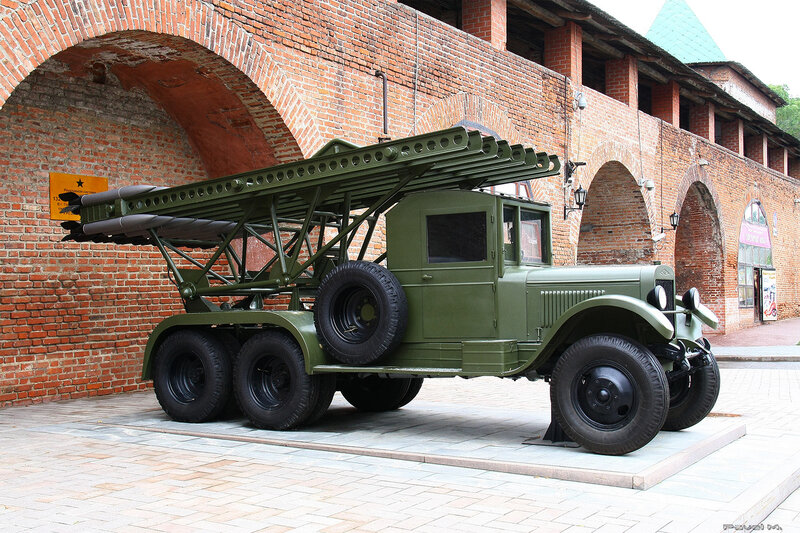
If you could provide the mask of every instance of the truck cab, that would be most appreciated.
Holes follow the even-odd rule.
[[[677,326],[681,337],[698,338],[698,321],[691,321],[695,331],[686,331],[687,320],[676,321],[674,273],[669,266],[657,265],[553,267],[551,240],[551,210],[547,204],[524,199],[473,191],[438,191],[431,193],[411,195],[400,202],[387,214],[387,266],[400,282],[408,300],[409,318],[403,344],[486,342],[512,342],[525,353],[509,364],[500,375],[547,366],[547,357],[562,349],[553,342],[567,345],[583,336],[613,330],[647,345],[669,344],[675,338]],[[664,294],[666,301],[663,309],[658,308],[655,292]]]

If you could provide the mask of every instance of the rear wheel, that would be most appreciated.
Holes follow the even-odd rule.
[[[718,365],[712,354],[708,352],[709,364],[682,378],[669,383],[670,403],[668,414],[663,429],[670,431],[681,430],[692,426],[700,422],[710,413],[716,402],[720,389],[720,377]]]
[[[554,367],[551,383],[551,400],[555,419],[570,438],[592,452],[610,455],[622,455],[641,448],[655,437],[663,425],[666,417],[669,399],[665,373],[655,356],[644,346],[628,338],[609,335],[594,335],[577,341],[564,352]]]
[[[153,379],[156,396],[164,411],[174,420],[184,422],[204,422],[215,418],[221,414],[231,394],[231,368],[227,351],[220,341],[211,333],[198,330],[179,330],[169,335],[161,344],[155,354]]]
[[[241,347],[237,338],[232,332],[223,330],[215,330],[214,332],[224,347],[229,358],[231,369],[235,366],[235,362]],[[220,418],[226,420],[232,420],[243,417],[236,400],[235,395],[231,393],[221,413]]]
[[[423,378],[410,378],[410,381],[408,390],[401,400],[400,405],[399,403],[398,408],[402,407],[406,405],[412,401],[417,395],[421,389],[423,382]]]
[[[255,426],[264,429],[284,430],[294,428],[306,422],[311,416],[317,404],[323,383],[323,376],[311,376],[306,373],[303,352],[293,338],[280,331],[266,331],[253,336],[243,346],[236,361],[233,374],[234,391],[241,410]]]
[[[380,412],[398,409],[413,399],[419,389],[412,395],[407,397],[413,380],[409,378],[381,378],[377,376],[371,375],[363,378],[358,377],[350,378],[342,385],[341,390],[343,396],[351,405],[362,411],[375,412]]]
[[[318,376],[320,383],[318,397],[310,415],[304,425],[310,425],[315,423],[323,417],[330,405],[335,394],[337,385],[337,377],[333,374],[323,375]]]

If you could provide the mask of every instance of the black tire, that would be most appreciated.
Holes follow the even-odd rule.
[[[231,394],[231,367],[227,352],[221,342],[210,332],[198,330],[179,330],[169,335],[161,344],[155,354],[153,378],[156,396],[163,409],[174,421],[198,423],[208,421],[220,416]]]
[[[669,431],[676,431],[688,428],[702,421],[712,410],[717,400],[720,389],[720,377],[718,365],[713,355],[709,353],[710,364],[703,367],[692,374],[681,379],[669,383],[670,397],[670,404],[666,420],[663,429]]]
[[[322,376],[310,376],[305,371],[304,357],[301,348],[291,336],[280,331],[265,331],[252,337],[243,345],[235,364],[233,374],[233,386],[236,399],[243,414],[257,427],[262,429],[285,430],[294,428],[302,424],[310,417],[319,397]]]
[[[372,375],[362,378],[355,377],[346,380],[341,387],[341,392],[345,399],[354,407],[362,411],[373,412],[381,412],[395,410],[402,406],[411,385],[411,378],[381,378],[377,376]]]
[[[333,374],[321,375],[317,377],[320,383],[318,397],[309,417],[304,423],[304,425],[312,425],[322,418],[331,404],[337,388],[337,377]]]
[[[666,420],[669,398],[665,372],[655,356],[644,346],[628,338],[610,335],[597,335],[584,338],[571,345],[556,362],[551,379],[551,399],[554,418],[568,436],[588,450],[599,454],[622,455],[638,449],[650,442],[658,433]]]
[[[408,390],[402,399],[398,406],[398,408],[405,406],[409,403],[416,397],[420,390],[422,386],[424,379],[422,378],[410,378],[410,381]]]
[[[314,307],[314,320],[319,339],[324,349],[340,362],[352,365],[366,365],[374,363],[397,346],[405,333],[408,312],[405,294],[397,278],[385,268],[375,263],[363,261],[351,261],[337,266],[322,279]]]
[[[232,332],[218,329],[213,331],[224,347],[228,355],[230,361],[231,369],[235,366],[235,362],[241,347],[237,338]],[[233,420],[241,418],[243,415],[239,407],[234,394],[231,393],[220,415],[220,419],[227,420]]]

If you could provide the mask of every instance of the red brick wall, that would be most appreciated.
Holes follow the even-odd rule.
[[[714,104],[708,102],[704,104],[692,106],[690,113],[690,131],[700,136],[713,142],[715,141],[715,125]]]
[[[744,155],[744,135],[743,122],[740,118],[735,120],[723,121],[721,125],[721,138],[716,140],[720,145],[740,155]]]
[[[679,127],[680,104],[680,88],[676,81],[671,81],[663,85],[659,84],[653,87],[652,100],[652,112],[653,116],[660,118],[674,127]]]
[[[212,72],[226,89],[237,95],[253,123],[264,133],[275,158],[308,156],[334,136],[362,144],[374,142],[381,132],[381,82],[373,74],[379,68],[389,76],[389,135],[396,137],[468,120],[489,126],[502,135],[587,164],[574,176],[589,192],[589,207],[565,221],[559,215],[564,204],[563,175],[534,183],[536,197],[553,203],[554,256],[558,264],[575,263],[579,250],[597,250],[641,260],[658,259],[672,265],[687,244],[676,243],[676,231],[656,245],[652,241],[674,209],[680,213],[692,185],[699,180],[709,189],[707,209],[716,209],[723,243],[723,295],[713,304],[724,310],[728,330],[752,324],[752,309],[739,310],[736,295],[736,267],[739,228],[744,208],[753,196],[762,200],[772,232],[781,317],[800,315],[800,253],[795,243],[800,225],[793,199],[798,197],[798,182],[767,168],[600,93],[580,85],[579,28],[572,23],[547,35],[545,61],[558,73],[494,47],[490,43],[391,1],[307,2],[233,0],[220,2],[130,0],[123,9],[116,3],[84,13],[37,0],[4,13],[12,29],[0,44],[8,60],[0,63],[0,138],[2,230],[2,339],[4,401],[28,401],[33,389],[40,399],[110,392],[136,386],[143,339],[156,317],[140,315],[143,303],[170,313],[178,307],[171,291],[161,280],[163,266],[150,250],[89,244],[60,244],[61,229],[47,218],[45,177],[50,170],[112,176],[111,186],[143,182],[174,183],[206,176],[209,150],[192,142],[193,122],[148,98],[143,85],[112,89],[82,79],[40,98],[42,72],[26,78],[38,65],[61,50],[109,33],[125,39],[133,29],[182,37],[188,43],[178,60],[205,48],[219,63]],[[621,220],[632,219],[630,239],[612,231],[588,247],[579,227],[592,224],[598,207]],[[211,115],[229,134],[246,123],[234,116]],[[576,89],[585,92],[590,107],[577,114],[570,105]],[[159,39],[140,42],[147,53],[161,54]],[[222,111],[219,103],[197,106],[197,116]],[[607,169],[617,168],[625,186],[613,187]],[[638,177],[655,181],[652,191],[636,185]],[[169,76],[154,78],[163,88],[176,84]],[[696,168],[700,158],[710,162],[701,174]],[[556,54],[554,44],[567,42],[570,46]],[[164,294],[149,289],[161,282]],[[561,67],[556,57],[569,59]]]
[[[786,149],[782,147],[768,148],[769,162],[768,167],[783,174],[787,174],[788,170],[788,154]]]
[[[698,66],[692,67],[703,73],[711,80],[739,100],[747,105],[767,119],[774,123],[776,119],[776,107],[775,103],[744,77],[729,67],[720,65],[716,66]]]
[[[463,30],[482,39],[491,43],[494,48],[501,50],[505,48],[507,35],[506,26],[506,0],[463,0],[462,5],[462,26]]]
[[[573,22],[567,22],[564,26],[545,31],[544,54],[544,65],[551,69],[568,77],[575,84],[579,86],[582,82],[582,45],[582,28]]]
[[[617,60],[611,60],[606,62],[606,89],[605,93],[609,96],[636,109],[638,106],[638,64],[637,59],[629,55]]]
[[[745,156],[750,159],[756,162],[766,166],[768,162],[768,155],[767,138],[765,134],[762,134],[745,137]]]
[[[127,92],[121,88],[61,77],[58,63],[50,62],[27,78],[6,102],[0,115],[0,146],[4,147],[0,162],[0,210],[3,214],[0,259],[0,404],[43,398],[78,397],[140,388],[142,346],[157,321],[182,309],[164,275],[163,261],[156,250],[125,246],[67,243],[59,242],[64,233],[56,222],[49,220],[49,171],[108,177],[111,188],[135,182],[169,186],[173,175],[189,181],[207,177],[183,130],[144,94]]]
[[[788,175],[794,178],[800,179],[800,158],[795,157],[789,159],[788,164]]]

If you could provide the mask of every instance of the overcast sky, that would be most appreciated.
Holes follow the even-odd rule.
[[[795,0],[685,0],[720,48],[728,60],[740,62],[767,84],[788,85],[791,97],[800,97],[800,2]],[[642,35],[646,33],[665,0],[588,0]]]

